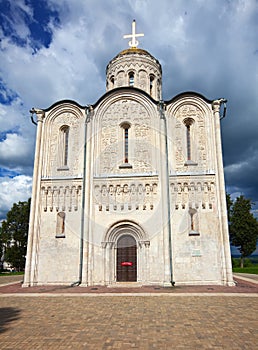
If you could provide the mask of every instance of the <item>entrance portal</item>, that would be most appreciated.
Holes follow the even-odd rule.
[[[132,282],[137,281],[137,249],[136,240],[132,236],[128,235],[124,235],[118,239],[117,246],[117,282]]]

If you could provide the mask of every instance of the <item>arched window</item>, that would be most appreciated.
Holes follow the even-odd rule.
[[[192,118],[188,118],[184,120],[184,123],[186,127],[186,137],[187,153],[187,161],[192,160],[191,147],[191,126],[193,125],[194,121]]]
[[[154,79],[154,75],[150,75],[149,81],[150,85],[150,94],[152,97],[153,93],[153,87]]]
[[[193,208],[190,208],[189,210],[190,222],[190,226],[189,235],[192,236],[198,236],[200,235],[199,231],[199,227],[198,214],[197,210]]]
[[[129,86],[134,86],[134,74],[135,73],[131,72],[129,74]]]
[[[128,124],[123,124],[123,126],[122,126],[124,130],[124,163],[129,163],[128,156],[129,158],[129,131],[130,125]]]
[[[190,118],[187,118],[183,121],[186,128],[186,160],[187,158],[185,165],[197,165],[197,163],[191,158],[193,158],[192,149],[192,136],[193,138],[192,131],[193,126],[194,122],[194,119]]]
[[[160,99],[161,97],[161,86],[160,79],[158,79],[156,83],[157,89],[157,97],[156,98]]]
[[[123,130],[123,164],[125,164],[129,165],[129,134],[130,124],[126,122],[125,122],[120,125],[120,126]]]
[[[59,148],[60,162],[60,166],[63,167],[67,167],[68,165],[68,153],[69,135],[69,127],[66,125],[65,125],[60,128],[60,135]]]
[[[114,76],[111,76],[110,80],[111,88],[115,87],[114,86],[114,82],[115,82]]]
[[[65,233],[65,213],[63,212],[58,212],[57,215],[56,232],[56,237],[64,237]]]

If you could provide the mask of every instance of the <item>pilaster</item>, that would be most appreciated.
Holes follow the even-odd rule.
[[[38,216],[39,206],[39,197],[40,189],[41,171],[42,163],[41,159],[42,147],[43,122],[45,117],[45,112],[40,109],[34,109],[34,107],[31,111],[32,114],[36,114],[37,120],[37,131],[35,151],[34,166],[34,170],[32,188],[32,196],[31,201],[30,216],[28,238],[28,242],[26,258],[26,263],[24,280],[23,287],[27,287],[31,286],[36,282],[35,278],[36,258],[36,247],[38,242],[38,238],[37,234],[38,230],[38,220],[36,220]]]
[[[160,117],[160,179],[162,196],[163,220],[163,242],[164,270],[164,286],[171,286],[173,283],[173,272],[172,249],[171,224],[170,202],[169,183],[168,155],[167,134],[167,130],[166,119],[164,111],[165,107],[163,101],[160,101],[159,107]]]
[[[229,240],[228,226],[227,213],[226,200],[225,185],[223,165],[222,148],[221,134],[220,123],[220,108],[222,101],[223,103],[225,99],[213,100],[212,107],[213,111],[215,120],[215,131],[216,153],[217,172],[218,192],[218,198],[219,204],[218,208],[219,212],[219,218],[221,230],[221,244],[223,244],[222,254],[223,253],[222,260],[223,258],[222,275],[223,283],[229,285],[233,286],[234,284],[232,273],[231,258]]]

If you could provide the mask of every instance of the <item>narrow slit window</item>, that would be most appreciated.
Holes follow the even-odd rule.
[[[193,230],[194,232],[194,220],[193,219],[194,213],[190,213],[190,217],[191,227],[190,226],[192,232]]]
[[[127,163],[128,163],[128,130],[129,130],[127,126],[124,130],[124,162]]]
[[[67,166],[68,160],[68,148],[69,132],[69,128],[66,128],[64,132],[64,165]]]
[[[114,81],[114,76],[111,76],[110,80],[111,86],[111,88],[114,88],[114,84],[115,80]]]
[[[154,77],[152,74],[150,77],[150,94],[152,97],[153,93],[153,89]]]
[[[135,73],[131,72],[129,74],[129,86],[134,86],[134,74]]]
[[[193,124],[194,120],[190,118],[186,118],[188,119],[184,120],[184,123],[186,127],[186,145],[187,157],[187,161],[191,161],[192,159],[192,155],[191,134],[191,127]]]
[[[66,166],[68,165],[68,153],[69,147],[68,149],[69,143],[69,127],[67,126],[63,126],[60,130],[60,146],[61,164],[59,165],[67,167]]]
[[[129,165],[129,134],[130,124],[128,123],[123,123],[120,125],[123,130],[123,163]]]
[[[187,145],[187,160],[191,160],[191,145],[190,130],[190,125],[187,125],[186,128]]]

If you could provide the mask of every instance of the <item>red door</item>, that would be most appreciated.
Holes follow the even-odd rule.
[[[125,236],[120,237],[118,241],[117,248],[117,281],[124,282],[132,282],[137,281],[137,251],[136,240],[132,236],[128,235],[123,235]]]

